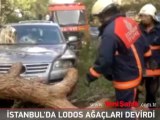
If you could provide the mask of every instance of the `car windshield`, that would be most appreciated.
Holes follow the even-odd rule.
[[[0,41],[0,44],[43,44],[41,45],[46,44],[59,44],[64,42],[64,39],[58,27],[54,26],[46,25],[13,25],[12,27],[14,28],[16,32],[15,33],[15,41],[13,42],[6,42],[6,40],[4,41]]]
[[[67,10],[69,11],[55,11],[54,16],[54,18],[55,22],[59,23],[61,25],[71,25],[74,24],[72,25],[76,24],[81,25],[86,24],[85,19],[85,14],[84,10],[71,10],[73,11],[69,10],[71,11]],[[69,15],[71,16],[68,16]]]

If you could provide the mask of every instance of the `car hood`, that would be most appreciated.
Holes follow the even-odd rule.
[[[63,45],[0,45],[0,63],[10,63],[21,62],[26,64],[29,63],[50,63],[52,62],[59,57],[65,52],[66,48],[66,44],[61,44]]]

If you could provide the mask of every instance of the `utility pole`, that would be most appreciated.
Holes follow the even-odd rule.
[[[1,0],[0,1],[0,23],[1,25],[2,17],[2,5]]]
[[[0,1],[0,16],[1,14],[1,9],[2,7],[1,0]]]

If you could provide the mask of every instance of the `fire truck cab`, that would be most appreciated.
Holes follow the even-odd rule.
[[[48,8],[50,13],[50,20],[59,24],[61,28],[62,32],[63,30],[64,35],[67,40],[71,40],[74,42],[71,42],[70,47],[75,50],[78,50],[80,46],[81,47],[83,36],[84,38],[84,33],[89,30],[88,20],[87,19],[86,8],[84,4],[82,3],[59,3],[61,4],[53,3],[55,4],[50,4]]]

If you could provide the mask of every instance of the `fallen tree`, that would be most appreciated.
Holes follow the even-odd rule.
[[[23,78],[19,76],[22,70],[22,64],[20,63],[15,63],[17,64],[13,64],[8,74],[1,74],[0,77],[0,98],[3,99],[19,100],[23,101],[27,101],[39,104],[47,107],[56,108],[78,108],[72,104],[67,98],[67,95],[72,92],[73,89],[77,82],[78,78],[78,72],[77,70],[73,68],[69,69],[68,73],[62,81],[51,85],[42,83],[40,79],[36,78],[31,80],[26,80]],[[103,102],[109,99],[103,99],[97,102],[100,103],[105,103]]]

